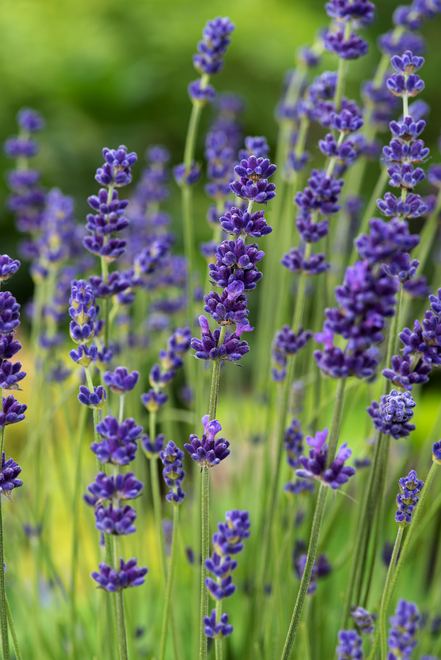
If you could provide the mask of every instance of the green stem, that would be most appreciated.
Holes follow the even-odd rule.
[[[176,566],[176,551],[179,520],[179,507],[175,505],[173,513],[173,533],[172,540],[170,564],[167,581],[162,627],[160,647],[159,660],[164,660],[165,656],[167,636],[167,631],[169,616],[174,577]]]
[[[154,510],[154,514],[156,529],[157,543],[159,547],[159,554],[161,569],[161,574],[165,581],[166,572],[166,568],[164,560],[164,552],[163,550],[164,544],[162,522],[162,511],[160,489],[158,476],[157,457],[155,456],[149,459],[152,491]]]
[[[117,636],[118,642],[119,656],[120,660],[128,660],[128,652],[126,628],[124,607],[123,590],[119,590],[115,592],[116,618]],[[117,535],[113,535],[112,539],[113,549],[113,567],[115,571],[119,572],[120,568],[119,539]]]
[[[222,660],[223,656],[222,638],[220,639],[215,639],[215,660]],[[222,615],[222,600],[216,600],[216,622],[220,622]]]
[[[2,496],[0,493],[0,618],[1,640],[3,660],[10,660],[9,642],[8,635],[8,626],[6,610],[6,595],[5,582],[4,559],[4,545],[3,532],[2,509]],[[2,427],[1,432],[0,459],[2,457],[4,445],[5,431],[5,426]]]
[[[201,468],[201,525],[202,529],[201,533],[202,545],[201,583],[200,620],[200,635],[199,660],[206,660],[207,656],[207,639],[204,632],[203,618],[208,615],[208,591],[205,584],[206,573],[205,562],[209,554],[209,473],[208,468]]]
[[[77,617],[76,602],[76,584],[79,532],[79,509],[81,486],[81,465],[82,443],[85,427],[87,409],[85,405],[81,407],[77,432],[76,445],[75,476],[72,509],[73,509],[72,538],[71,579],[70,599],[71,609],[71,619],[70,623],[71,631],[72,657],[76,658],[75,633],[76,621]]]
[[[381,647],[381,659],[386,660],[387,652],[387,635],[386,624],[387,614],[386,605],[388,600],[392,577],[394,572],[404,531],[404,527],[400,525],[397,535],[388,569],[386,580],[383,592],[380,609],[379,622],[378,626],[380,631]],[[372,657],[374,657],[375,652],[374,643],[371,650]]]
[[[184,237],[184,248],[188,263],[187,302],[187,321],[192,329],[195,323],[194,300],[194,280],[193,280],[195,269],[194,242],[195,244],[193,220],[193,195],[192,186],[183,185],[182,190],[182,206]]]
[[[8,622],[13,644],[14,650],[16,656],[16,660],[23,660],[23,657],[21,653],[15,628],[10,607],[7,597],[5,595],[6,603],[6,610]]]
[[[307,558],[296,602],[294,608],[285,643],[281,658],[284,660],[288,660],[290,657],[294,641],[299,625],[316,556],[319,537],[325,508],[328,486],[321,482],[319,490],[312,526]],[[336,396],[330,435],[327,464],[330,465],[334,459],[337,445],[344,400],[344,396],[346,379],[341,379],[338,384]]]

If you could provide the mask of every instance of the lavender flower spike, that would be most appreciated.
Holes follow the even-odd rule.
[[[223,438],[214,438],[222,429],[221,425],[218,420],[209,420],[209,416],[205,415],[201,420],[205,430],[201,440],[194,434],[190,435],[190,442],[183,445],[193,460],[197,462],[201,467],[210,468],[216,466],[229,455],[230,451],[228,448],[230,443]]]
[[[299,461],[302,468],[295,471],[298,477],[309,479],[313,479],[318,480],[335,490],[339,489],[349,478],[355,474],[355,469],[344,465],[346,460],[351,456],[352,452],[345,443],[340,447],[334,460],[330,467],[326,468],[328,449],[328,444],[325,444],[328,436],[328,429],[326,428],[322,431],[316,432],[315,437],[306,437],[306,441],[310,448],[309,457],[301,456]]]

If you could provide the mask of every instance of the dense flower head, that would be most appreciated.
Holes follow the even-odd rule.
[[[422,489],[424,485],[424,482],[418,479],[415,470],[411,470],[407,477],[400,478],[398,482],[399,484],[400,492],[397,496],[398,511],[396,513],[395,520],[399,525],[404,526],[411,523],[412,519],[412,514],[419,500],[418,494]]]
[[[393,660],[405,657],[410,657],[417,643],[415,636],[418,630],[421,617],[418,608],[414,603],[401,599],[399,599],[394,615],[390,619],[390,626],[388,640],[389,660]]]
[[[325,554],[321,554],[316,559],[313,566],[307,590],[307,595],[311,595],[317,590],[318,584],[318,580],[328,575],[333,570]],[[295,569],[298,579],[302,579],[307,560],[307,554],[302,554],[295,559]]]
[[[325,49],[332,53],[336,54],[339,58],[347,60],[357,59],[367,54],[368,50],[368,43],[355,32],[351,32],[348,38],[346,38],[343,30],[333,32],[335,31],[328,30],[324,36],[324,43]]]
[[[422,361],[430,365],[437,365],[441,364],[441,348],[436,340],[439,338],[439,321],[438,317],[429,311],[426,315],[423,328],[418,320],[414,320],[414,326],[413,331],[406,327],[399,335],[400,340],[404,345],[403,356],[412,355],[419,356]]]
[[[101,276],[89,276],[89,282],[90,284],[95,296],[99,298],[109,298],[122,292],[129,288],[131,284],[130,280],[125,275],[121,274],[117,271],[113,271],[109,276],[107,282]]]
[[[311,255],[308,259],[304,259],[304,254],[300,248],[290,248],[290,252],[284,255],[281,261],[282,265],[292,272],[300,274],[300,273],[304,273],[307,275],[318,275],[330,269],[330,263],[325,261],[326,258],[324,253],[319,253]]]
[[[230,183],[230,188],[233,193],[242,199],[257,203],[262,203],[266,204],[275,197],[275,184],[269,182],[264,178],[249,178],[248,176],[244,176]]]
[[[362,639],[354,630],[340,630],[338,634],[338,639],[339,643],[336,649],[338,660],[362,660],[363,656],[362,643]]]
[[[234,30],[235,26],[228,17],[218,17],[207,22],[203,30],[203,40],[199,41],[197,46],[198,54],[193,55],[193,63],[197,71],[201,74],[211,75],[219,73],[223,66],[223,58],[231,41],[230,36]]]
[[[169,493],[166,495],[166,499],[175,506],[181,505],[186,493],[182,491],[181,487],[185,474],[183,467],[184,452],[177,447],[173,441],[169,441],[163,450],[159,452],[159,456],[164,466],[163,475],[166,484],[170,489]]]
[[[237,236],[243,235],[255,238],[259,238],[272,232],[272,227],[269,227],[264,216],[264,211],[258,211],[250,214],[248,211],[243,211],[237,207],[233,207],[220,218],[220,223],[224,231],[230,234]]]
[[[136,439],[142,434],[142,427],[136,425],[135,421],[130,417],[120,424],[116,418],[107,415],[96,427],[96,431],[101,437],[103,441],[92,443],[91,450],[96,454],[99,461],[103,463],[111,463],[115,465],[126,465],[134,460],[137,447]]]
[[[331,113],[331,117],[330,128],[346,135],[354,132],[360,129],[363,125],[363,121],[360,110],[356,107],[352,109],[343,109],[339,112]]]
[[[357,154],[354,148],[354,142],[348,139],[340,145],[332,134],[327,134],[324,140],[319,140],[319,148],[324,155],[330,158],[334,158],[336,161],[336,165],[335,169],[338,169],[340,174],[342,169],[347,167],[353,163],[357,155]]]
[[[27,404],[21,404],[15,399],[13,395],[10,395],[6,397],[2,397],[2,408],[0,411],[0,429],[7,425],[22,422],[25,418],[24,414],[27,409]]]
[[[243,282],[239,280],[235,280],[224,289],[221,295],[217,294],[216,292],[212,292],[204,297],[205,305],[203,310],[212,315],[213,319],[217,321],[220,325],[229,325],[233,324],[242,325],[248,325],[248,318],[249,312],[247,308],[247,300],[245,295],[243,294],[244,286]]]
[[[411,355],[396,355],[391,358],[391,368],[384,369],[382,373],[384,377],[391,381],[394,385],[409,391],[413,389],[413,385],[428,382],[428,377],[432,369],[431,365],[426,363],[421,359],[415,364]]]
[[[284,436],[284,448],[287,454],[287,461],[289,466],[293,469],[299,467],[300,463],[299,459],[303,452],[303,435],[300,422],[294,417],[289,427],[285,429]]]
[[[375,615],[370,614],[365,608],[359,606],[351,611],[351,615],[354,620],[356,625],[362,634],[369,634],[375,631]]]
[[[102,409],[105,403],[107,396],[106,390],[101,386],[93,387],[93,391],[89,390],[85,385],[81,385],[79,389],[78,399],[82,404],[87,406],[91,408]]]
[[[103,377],[105,383],[109,388],[112,391],[120,395],[124,395],[134,389],[139,379],[139,372],[135,371],[129,373],[126,367],[117,367],[114,372],[106,371]]]
[[[105,160],[104,165],[96,171],[95,179],[102,185],[119,187],[127,185],[131,182],[131,168],[137,160],[137,156],[135,152],[128,153],[127,149],[124,145],[120,145],[118,149],[112,149],[104,148],[102,153]]]
[[[209,265],[209,270],[210,280],[213,285],[225,288],[235,280],[243,282],[245,291],[252,291],[256,286],[257,282],[261,279],[262,275],[257,269],[257,263],[262,260],[264,256],[264,252],[258,249],[258,244],[247,244],[240,238],[235,241],[223,241],[217,249],[215,255],[216,263]]]
[[[311,175],[308,181],[308,185],[303,192],[298,192],[295,198],[295,202],[299,208],[308,213],[318,211],[322,214],[327,216],[337,213],[341,207],[337,203],[344,183],[343,179],[336,179],[331,175],[330,177],[326,176],[326,172],[315,169],[311,171]]]
[[[22,470],[20,466],[11,458],[7,460],[3,451],[2,456],[0,474],[0,496],[4,495],[10,500],[10,492],[15,488],[22,486],[23,482],[18,476]]]
[[[123,507],[115,506],[112,501],[107,508],[102,504],[98,504],[95,509],[95,515],[96,527],[98,530],[107,534],[118,535],[127,535],[135,532],[136,528],[133,524],[136,518],[136,512],[129,504]]]
[[[140,495],[143,488],[143,483],[136,479],[133,472],[129,472],[124,474],[119,473],[115,476],[108,476],[103,472],[99,472],[96,477],[94,482],[87,487],[90,494],[86,494],[84,498],[87,504],[94,507],[102,502],[116,497],[120,500],[124,500],[135,499]]]
[[[259,181],[263,179],[267,179],[274,174],[276,170],[276,166],[272,164],[268,158],[258,157],[252,155],[247,158],[241,160],[239,164],[234,167],[235,174],[241,179],[244,179],[243,183],[246,183],[247,178],[253,181]]]
[[[118,591],[125,588],[140,586],[145,582],[144,576],[148,573],[148,568],[138,568],[137,563],[137,558],[130,559],[126,563],[122,558],[120,559],[119,572],[103,562],[99,564],[99,572],[95,571],[91,573],[91,577],[97,582],[99,587],[111,593]]]
[[[389,185],[411,192],[416,185],[425,179],[425,174],[423,168],[416,168],[410,163],[405,163],[400,166],[399,164],[394,164],[387,168],[387,171],[390,176]]]
[[[129,220],[123,215],[129,204],[128,200],[119,200],[118,195],[118,190],[112,190],[111,194],[107,189],[103,188],[99,190],[98,195],[93,195],[87,198],[89,206],[98,214],[87,214],[87,218],[86,228],[91,232],[97,236],[107,236],[115,232],[121,231],[129,226]],[[89,249],[87,245],[84,246]]]
[[[20,261],[11,259],[8,255],[4,255],[0,255],[0,282],[8,280],[9,278],[17,272],[20,266]]]
[[[414,73],[422,67],[424,63],[424,58],[422,57],[414,56],[410,50],[406,50],[402,56],[393,56],[391,59],[391,63],[396,72],[405,74],[409,74]]]
[[[339,449],[334,460],[328,468],[326,466],[328,454],[328,444],[326,444],[328,433],[328,429],[326,428],[322,431],[316,432],[315,437],[306,437],[306,442],[310,448],[309,453],[309,458],[302,456],[298,459],[302,469],[296,470],[296,475],[302,478],[318,480],[335,490],[339,489],[349,478],[355,474],[355,469],[344,464],[353,453],[347,446],[345,442]]]
[[[20,312],[19,314],[20,306],[9,291],[0,291],[0,335],[8,334],[14,331],[20,323]]]
[[[228,623],[229,619],[228,614],[224,613],[222,614],[218,623],[216,617],[216,609],[213,609],[210,616],[204,616],[203,620],[204,626],[204,633],[207,637],[217,639],[219,640],[232,634],[233,630],[233,626]]]
[[[209,420],[209,416],[205,415],[201,420],[205,431],[200,441],[198,436],[194,434],[190,434],[189,443],[183,445],[193,460],[198,463],[201,467],[210,468],[218,464],[227,457],[230,453],[229,447],[230,443],[223,438],[216,438],[216,436],[222,429],[221,425],[218,420]]]
[[[191,343],[191,347],[196,351],[195,356],[198,359],[208,360],[210,359],[214,360],[218,359],[231,361],[235,362],[240,360],[242,356],[249,352],[249,347],[246,341],[240,339],[242,333],[247,330],[252,330],[253,328],[243,325],[238,325],[233,333],[225,335],[223,342],[219,343],[220,340],[221,330],[217,329],[211,332],[207,318],[201,314],[198,321],[202,331],[202,339],[192,338]]]
[[[412,419],[413,413],[413,409],[416,404],[409,392],[400,393],[393,389],[388,395],[382,395],[380,403],[373,401],[370,407],[367,408],[368,415],[372,416],[374,427],[386,435],[391,435],[396,439],[407,436],[416,428],[414,424],[410,424],[408,420]]]

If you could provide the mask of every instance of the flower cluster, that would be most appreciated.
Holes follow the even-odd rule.
[[[328,450],[329,446],[326,442],[328,434],[328,429],[326,428],[322,431],[317,431],[314,437],[307,436],[306,441],[307,445],[311,448],[309,451],[309,458],[305,456],[300,456],[299,461],[301,468],[296,470],[297,476],[306,479],[312,479],[317,480],[335,490],[337,490],[355,474],[355,469],[349,466],[345,466],[345,462],[350,458],[352,452],[345,443],[340,447],[333,462],[327,467]]]
[[[209,416],[205,415],[201,420],[205,431],[200,440],[196,434],[191,434],[189,438],[189,443],[183,445],[193,460],[198,463],[201,467],[210,468],[218,464],[230,454],[229,448],[230,444],[225,438],[216,438],[216,435],[223,429],[218,420],[209,420]]]
[[[382,395],[379,403],[374,400],[366,410],[373,420],[374,427],[386,435],[391,435],[395,439],[408,436],[416,428],[414,424],[408,423],[414,414],[413,409],[416,404],[409,392],[400,393],[396,390],[392,390],[388,395]]]
[[[173,441],[169,441],[164,450],[160,451],[159,456],[164,466],[163,475],[166,485],[170,488],[169,492],[166,496],[166,499],[175,506],[179,506],[185,497],[185,493],[181,487],[185,474],[183,467],[184,452],[178,449]]]
[[[362,634],[369,634],[375,631],[375,615],[370,614],[365,608],[359,606],[352,610],[351,613],[356,625]]]
[[[320,554],[314,562],[307,590],[307,594],[310,595],[316,591],[318,586],[318,580],[328,575],[333,570],[325,554]],[[302,554],[295,559],[295,571],[298,578],[300,581],[302,579],[307,560],[307,554]]]
[[[215,578],[207,577],[205,583],[210,595],[216,600],[221,600],[230,596],[235,592],[236,588],[232,581],[232,572],[237,568],[237,561],[231,557],[238,554],[243,550],[243,541],[250,536],[250,525],[249,516],[247,511],[232,510],[225,513],[225,523],[218,523],[218,530],[213,536],[213,555],[205,560],[205,567]],[[232,633],[233,627],[223,625],[228,623],[228,619],[216,621],[216,610],[212,611],[211,617],[204,617],[205,634],[209,637],[221,638]]]
[[[418,479],[415,470],[411,470],[407,477],[400,478],[398,482],[399,484],[400,492],[397,496],[398,511],[396,513],[395,520],[401,527],[411,523],[412,519],[412,514],[419,500],[418,494],[422,489],[424,485],[424,482]]]
[[[303,435],[300,423],[295,417],[291,422],[290,426],[284,431],[284,448],[286,452],[287,463],[294,472],[300,465],[300,458],[303,453]],[[284,485],[284,491],[289,496],[295,496],[302,493],[310,493],[314,488],[313,484],[301,479],[297,479],[294,481],[290,481]]]
[[[142,402],[151,413],[156,411],[167,402],[168,396],[164,393],[161,390],[172,382],[176,376],[178,371],[184,364],[183,357],[190,347],[191,335],[191,330],[187,327],[182,329],[178,329],[168,338],[167,349],[162,349],[159,353],[159,358],[160,364],[154,364],[150,371],[149,380],[152,389],[142,395],[141,398]]]
[[[286,324],[281,330],[276,332],[272,346],[272,377],[274,381],[279,382],[283,381],[286,377],[288,360],[290,356],[296,355],[300,350],[304,348],[312,337],[312,332],[308,330],[304,331],[300,325],[297,334]]]
[[[99,587],[111,593],[126,588],[140,586],[145,582],[144,576],[148,573],[148,568],[137,568],[137,558],[130,559],[126,563],[121,557],[120,561],[119,572],[103,562],[99,564],[99,572],[95,571],[91,574],[92,578],[96,581]]]
[[[402,599],[398,601],[394,616],[390,618],[390,626],[388,640],[389,660],[396,660],[399,658],[410,657],[417,643],[416,634],[418,630],[421,617],[418,608],[414,603]]]

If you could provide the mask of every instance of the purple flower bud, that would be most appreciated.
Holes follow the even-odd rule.
[[[214,99],[216,94],[215,90],[212,86],[208,84],[202,85],[201,78],[188,84],[188,92],[191,100],[201,106],[211,103]]]
[[[112,498],[116,497],[120,500],[126,500],[138,498],[143,488],[143,484],[135,478],[134,473],[130,472],[123,474],[120,473],[115,476],[108,476],[103,472],[99,472],[96,477],[94,482],[87,487],[91,495],[85,494],[84,499],[89,506],[94,506]]]
[[[156,392],[152,389],[146,393],[141,395],[141,400],[143,404],[149,412],[155,412],[161,408],[167,402],[169,397],[164,393],[160,392]]]
[[[216,439],[215,437],[222,429],[220,423],[216,420],[209,421],[208,415],[205,415],[201,420],[205,430],[201,440],[194,434],[190,434],[190,442],[183,445],[193,460],[198,463],[201,467],[210,468],[218,464],[227,457],[230,453],[229,447],[230,443],[223,438]]]
[[[78,399],[82,404],[87,406],[91,408],[95,408],[99,410],[103,408],[107,397],[105,389],[102,386],[94,387],[92,392],[85,386],[81,385],[79,389],[80,389],[80,393],[78,395]]]
[[[350,59],[357,59],[367,54],[368,50],[368,43],[354,32],[350,33],[349,39],[345,39],[344,31],[333,32],[329,29],[324,36],[324,43],[325,49],[332,53],[336,54],[339,58],[347,60]]]
[[[336,649],[338,660],[345,660],[348,658],[356,660],[362,660],[363,656],[362,643],[362,639],[354,630],[340,630],[338,634],[338,639],[339,643]]]
[[[199,180],[201,173],[201,169],[199,164],[193,162],[189,170],[184,163],[178,165],[173,168],[173,173],[176,183],[180,186],[190,186],[195,184]]]
[[[144,576],[148,573],[148,568],[137,568],[137,558],[130,559],[126,563],[121,557],[120,562],[120,568],[119,572],[115,570],[105,563],[99,563],[99,572],[93,571],[90,576],[97,582],[99,587],[111,593],[118,591],[125,588],[140,586],[145,582]]]
[[[0,496],[5,495],[10,500],[10,493],[13,489],[23,485],[23,481],[17,477],[22,471],[21,467],[11,458],[6,461],[5,452],[2,452],[2,457],[0,473]]]
[[[21,404],[15,399],[13,395],[9,395],[8,397],[2,397],[2,408],[0,411],[0,429],[7,425],[22,422],[25,418],[24,412],[28,409],[26,404]]]
[[[103,378],[105,383],[109,388],[112,391],[120,395],[124,395],[134,389],[139,379],[139,372],[134,371],[129,374],[127,369],[124,367],[119,367],[113,372],[105,371]]]
[[[4,255],[0,255],[0,282],[8,280],[9,278],[17,272],[20,266],[20,261],[11,259],[8,255]]]
[[[213,609],[210,616],[206,616],[203,618],[204,628],[204,633],[207,637],[217,639],[221,639],[228,636],[232,634],[233,630],[233,626],[228,624],[229,618],[227,614],[223,613],[220,618],[219,623],[216,622],[216,609]]]

